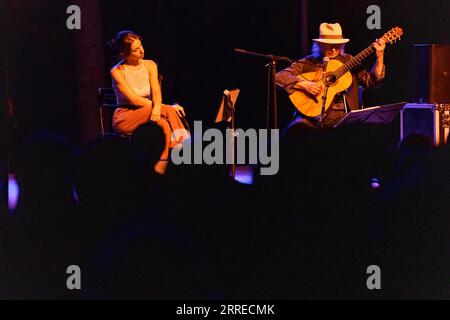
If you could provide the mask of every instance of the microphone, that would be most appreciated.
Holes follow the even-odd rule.
[[[327,65],[330,59],[329,57],[325,57],[323,58],[323,62],[322,69],[323,67],[323,72],[326,72]]]
[[[325,80],[325,84],[328,86],[330,84],[331,80],[331,76],[329,74],[326,78],[325,76],[328,63],[330,59],[329,57],[325,57],[323,58],[323,62],[322,69],[323,69],[322,73]]]

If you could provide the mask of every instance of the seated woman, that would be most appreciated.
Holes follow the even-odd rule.
[[[153,60],[144,60],[144,49],[141,41],[141,37],[133,32],[125,30],[118,33],[115,38],[110,41],[109,45],[116,55],[119,62],[111,69],[112,83],[117,99],[117,105],[119,106],[115,111],[113,117],[113,127],[116,132],[124,134],[131,135],[139,126],[148,122],[153,121],[160,125],[164,132],[165,138],[165,147],[159,161],[155,167],[156,172],[163,174],[167,166],[167,162],[169,155],[169,149],[174,147],[188,136],[187,131],[183,130],[186,134],[180,136],[181,129],[185,129],[178,115],[184,115],[184,110],[180,105],[171,106],[162,104],[162,96],[159,81],[157,65]],[[138,107],[133,109],[126,108],[127,105],[132,105]],[[173,134],[175,130],[177,134]]]

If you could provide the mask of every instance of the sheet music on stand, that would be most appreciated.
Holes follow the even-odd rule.
[[[240,92],[240,89],[232,89],[231,91],[227,90],[224,90],[222,97],[221,103],[216,118],[215,123],[217,123],[225,121],[230,122],[232,121],[232,117],[235,105]],[[229,97],[230,100],[225,103],[226,97]]]
[[[342,118],[333,128],[359,124],[387,124],[393,121],[408,102],[398,102],[400,103],[389,104],[380,106],[376,106],[359,110],[352,111]]]

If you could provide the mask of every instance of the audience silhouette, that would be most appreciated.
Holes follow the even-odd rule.
[[[164,136],[157,124],[149,123],[137,129],[131,139],[113,138],[95,140],[74,154],[67,140],[55,134],[41,133],[24,142],[18,157],[17,177],[20,187],[20,201],[14,214],[2,214],[2,231],[1,298],[130,299],[448,299],[450,251],[449,243],[450,146],[436,147],[425,136],[409,135],[395,148],[383,148],[372,142],[376,128],[349,127],[331,131],[318,131],[296,124],[284,130],[280,148],[280,170],[276,176],[255,177],[254,185],[244,185],[230,178],[229,168],[224,165],[169,165],[166,175],[159,175],[153,169],[164,146]],[[76,264],[83,270],[82,291],[68,291],[66,268]],[[366,269],[371,265],[378,265],[382,272],[382,290],[368,290]]]

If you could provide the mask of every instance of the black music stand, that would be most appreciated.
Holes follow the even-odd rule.
[[[398,103],[385,105],[372,107],[359,110],[352,111],[342,118],[333,128],[337,128],[351,125],[368,124],[387,124],[392,122],[397,116],[403,108],[408,102],[400,102]]]
[[[222,97],[221,103],[216,117],[215,123],[226,122],[228,123],[228,129],[232,129],[232,178],[235,179],[236,170],[235,157],[235,106],[240,90],[238,89],[234,89],[230,91],[228,90],[224,90]]]

